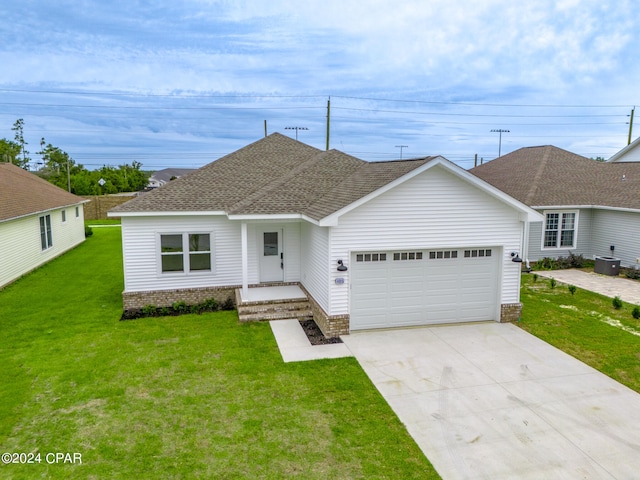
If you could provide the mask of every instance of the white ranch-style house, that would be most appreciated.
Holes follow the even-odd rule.
[[[29,172],[9,163],[0,163],[0,288],[16,280],[22,276],[81,243],[85,240],[83,204],[89,201],[69,193]]]
[[[326,336],[346,335],[352,330],[487,320],[510,321],[519,318],[521,307],[519,300],[520,272],[519,253],[525,244],[530,222],[542,222],[541,214],[440,156],[401,161],[367,162],[335,150],[323,151],[275,133],[112,210],[108,215],[121,218],[125,282],[124,309],[169,305],[178,300],[193,304],[208,298],[234,298],[240,308],[270,298],[270,290],[291,301],[307,297],[313,317]]]

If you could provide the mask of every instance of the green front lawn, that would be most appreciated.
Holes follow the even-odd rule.
[[[524,305],[520,326],[531,333],[640,393],[640,320],[634,319],[631,313],[634,306],[625,302],[619,311],[613,308],[611,298],[580,289],[572,296],[567,285],[559,283],[555,288],[550,288],[550,280],[540,277],[535,282],[533,274],[523,274],[522,279],[521,300]]]
[[[119,227],[96,228],[85,243],[0,292],[0,452],[41,453],[41,464],[0,466],[0,478],[287,478],[316,479],[393,478],[440,478],[354,359],[345,359],[283,364],[268,323],[239,324],[235,311],[121,322],[122,263]],[[47,464],[45,455],[50,452],[81,453],[82,465]]]

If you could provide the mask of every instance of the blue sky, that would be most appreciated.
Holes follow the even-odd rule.
[[[13,139],[12,125],[18,117],[25,120],[25,136],[34,161],[42,137],[89,168],[140,161],[148,169],[201,166],[264,136],[264,120],[269,131],[295,136],[287,127],[306,127],[298,132],[300,140],[322,149],[325,145],[327,102],[331,97],[331,147],[370,161],[399,158],[401,144],[404,158],[440,154],[466,168],[473,165],[474,153],[488,161],[498,155],[498,135],[493,129],[510,130],[502,136],[502,154],[527,146],[552,144],[586,156],[610,156],[627,144],[630,108],[640,104],[640,10],[631,0],[535,0],[524,2],[489,0],[377,0],[269,1],[245,0],[123,1],[5,0],[0,28],[0,138]],[[640,111],[634,135],[640,137]]]

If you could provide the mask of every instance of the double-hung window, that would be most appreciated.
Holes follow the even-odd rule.
[[[207,233],[178,233],[176,234],[160,234],[160,243],[161,270],[163,273],[180,272],[187,273],[192,272],[211,271],[212,260],[211,259],[211,235]]]
[[[545,215],[545,226],[543,244],[543,248],[548,249],[569,249],[576,248],[577,216],[577,212],[547,212]]]
[[[50,215],[45,215],[40,217],[39,217],[41,245],[42,250],[46,250],[53,246],[52,237],[51,219]]]

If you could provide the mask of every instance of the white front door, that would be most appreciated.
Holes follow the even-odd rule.
[[[282,241],[282,228],[267,228],[262,229],[259,234],[258,246],[259,250],[258,254],[259,258],[259,277],[261,283],[268,282],[276,282],[283,281],[284,265],[284,259]]]

